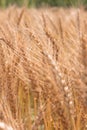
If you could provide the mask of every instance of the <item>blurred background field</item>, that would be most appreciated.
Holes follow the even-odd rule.
[[[15,4],[19,6],[23,6],[34,7],[41,7],[48,6],[46,7],[51,6],[61,6],[65,7],[76,6],[74,7],[83,6],[81,5],[87,6],[87,0],[0,0],[0,7],[5,7]]]

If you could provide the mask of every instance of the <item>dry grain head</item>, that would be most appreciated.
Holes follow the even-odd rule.
[[[44,9],[39,10],[32,9],[26,10],[28,9],[18,9],[17,7],[13,7],[8,9],[4,11],[0,11],[0,74],[1,72],[0,81],[0,97],[4,95],[9,103],[10,108],[12,113],[12,118],[18,119],[17,115],[18,111],[18,95],[20,91],[20,87],[24,86],[23,89],[25,93],[30,90],[32,94],[33,93],[38,96],[43,94],[44,106],[42,110],[44,113],[46,109],[46,104],[49,98],[51,105],[53,120],[58,121],[60,117],[65,129],[71,128],[69,120],[71,118],[77,118],[76,111],[76,103],[78,102],[80,103],[82,108],[85,108],[85,103],[87,96],[87,85],[86,62],[84,57],[87,57],[87,42],[86,38],[87,32],[85,29],[85,23],[87,15],[85,11],[81,10],[79,14],[78,10],[71,9],[69,10],[62,10],[62,9],[54,11],[51,9],[44,10]],[[43,117],[41,119],[38,124],[38,117],[31,129],[36,130],[36,126],[40,124]],[[79,102],[79,97],[81,99]],[[24,98],[24,103],[26,102]],[[19,125],[21,121],[20,119]]]

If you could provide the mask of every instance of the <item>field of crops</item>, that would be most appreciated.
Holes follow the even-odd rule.
[[[0,10],[0,130],[87,130],[87,12],[83,8],[79,9],[73,9],[75,8],[68,9],[58,8],[40,9],[36,9],[18,8],[15,6]]]

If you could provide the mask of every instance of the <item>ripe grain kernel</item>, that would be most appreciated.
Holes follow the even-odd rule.
[[[56,65],[55,69],[58,70],[57,66]]]
[[[55,62],[56,61],[52,60],[52,63],[55,67]]]
[[[68,93],[67,96],[67,97],[71,98],[72,97],[72,93]]]
[[[73,105],[73,101],[69,101],[69,105]]]
[[[87,125],[84,126],[87,128]]]
[[[67,86],[65,86],[64,89],[66,91],[68,91],[69,87]]]
[[[65,80],[63,79],[61,80],[62,84],[65,84]]]
[[[59,73],[59,76],[62,77],[62,73]]]
[[[49,59],[53,59],[52,58],[49,54],[48,57]]]
[[[64,101],[61,101],[61,105],[65,104],[64,103]]]

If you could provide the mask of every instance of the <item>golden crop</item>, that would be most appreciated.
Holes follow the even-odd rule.
[[[83,9],[59,9],[55,8],[43,9],[36,9],[18,8],[14,6],[4,10],[0,10],[0,127],[4,130],[87,130],[87,20],[87,12]]]

